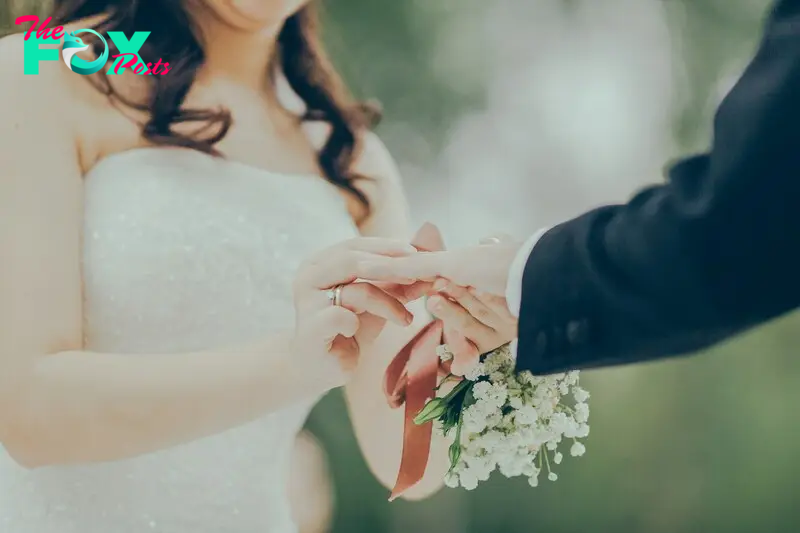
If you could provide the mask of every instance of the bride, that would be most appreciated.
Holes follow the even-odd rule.
[[[311,6],[299,0],[56,0],[51,27],[125,32],[152,31],[139,53],[145,61],[168,60],[172,69],[163,76],[110,75],[82,76],[69,71],[61,61],[41,61],[39,76],[23,76],[23,37],[15,34],[0,41],[0,169],[0,245],[4,255],[0,289],[0,530],[18,533],[192,532],[287,533],[294,531],[285,489],[293,442],[311,407],[327,391],[344,385],[357,438],[373,473],[390,487],[399,464],[403,412],[389,410],[381,392],[381,376],[392,355],[421,325],[392,293],[366,284],[348,283],[341,292],[342,307],[330,306],[327,289],[352,280],[356,261],[372,254],[410,254],[404,194],[392,160],[368,127],[371,117],[364,108],[351,104],[320,47]],[[509,341],[516,328],[511,317],[487,311],[489,302],[457,287],[446,287],[436,306],[449,334],[473,355]],[[438,489],[447,460],[442,443],[435,443],[430,472],[407,496],[420,499]]]

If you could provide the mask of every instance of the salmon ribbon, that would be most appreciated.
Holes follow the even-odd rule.
[[[390,407],[397,408],[405,405],[405,412],[401,463],[396,482],[389,499],[391,502],[419,482],[423,478],[427,465],[431,447],[433,420],[417,426],[413,420],[428,401],[436,396],[437,379],[440,366],[440,362],[437,347],[444,344],[442,321],[435,319],[430,322],[409,342],[401,349],[391,362],[384,375],[384,391]]]

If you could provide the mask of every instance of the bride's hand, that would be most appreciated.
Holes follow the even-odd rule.
[[[396,257],[416,253],[415,249],[406,242],[389,239],[361,237],[352,239],[322,251],[300,266],[293,286],[296,317],[293,351],[306,376],[311,372],[315,378],[319,378],[323,386],[331,388],[342,385],[357,364],[361,347],[378,336],[387,320],[407,327],[414,317],[396,297],[369,283],[356,282],[356,268],[359,262],[372,256],[385,256]]]
[[[462,375],[477,362],[480,356],[512,341],[517,335],[517,319],[509,312],[505,299],[495,295],[479,293],[472,289],[462,287],[440,278],[434,284],[435,294],[428,299],[427,306],[429,311],[443,322],[445,330],[445,341],[454,356],[450,370],[453,374]]]

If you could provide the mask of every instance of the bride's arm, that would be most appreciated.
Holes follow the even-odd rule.
[[[416,317],[414,324],[406,329],[388,323],[381,337],[361,357],[355,376],[345,388],[346,398],[357,438],[368,464],[376,477],[387,487],[393,487],[399,469],[404,419],[403,409],[390,409],[382,390],[383,375],[392,357],[430,320],[422,302],[417,302],[412,309]],[[357,173],[374,179],[361,187],[370,200],[372,209],[370,216],[360,227],[363,235],[409,239],[411,235],[407,204],[399,174],[392,159],[379,139],[370,133],[366,135],[363,152],[356,165]],[[447,443],[434,433],[428,469],[422,481],[403,496],[408,499],[420,499],[428,496],[441,488],[448,465]]]
[[[0,201],[0,417],[0,442],[17,461],[26,466],[113,460],[137,455],[216,433],[243,423],[298,399],[300,394],[319,395],[308,375],[299,376],[290,364],[289,335],[276,335],[248,348],[186,354],[119,355],[82,351],[81,237],[83,187],[76,148],[75,126],[90,119],[69,111],[76,99],[61,96],[71,90],[64,76],[57,76],[43,63],[39,76],[22,76],[22,44],[10,38],[0,41]]]

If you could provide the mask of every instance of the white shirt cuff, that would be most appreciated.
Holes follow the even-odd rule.
[[[522,297],[522,287],[524,271],[528,259],[539,239],[551,228],[544,228],[536,233],[523,244],[512,263],[509,270],[506,288],[506,298],[508,307],[510,311],[514,316],[518,317],[520,312]]]

